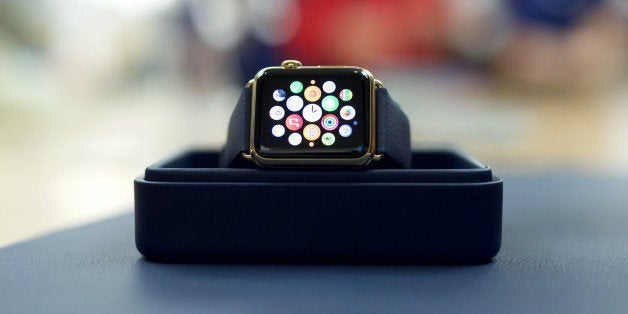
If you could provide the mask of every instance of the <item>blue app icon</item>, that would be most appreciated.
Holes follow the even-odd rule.
[[[273,98],[277,101],[283,101],[286,97],[286,92],[282,89],[276,89],[273,94]]]

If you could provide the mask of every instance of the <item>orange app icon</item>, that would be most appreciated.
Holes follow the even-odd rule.
[[[308,124],[303,130],[303,134],[304,138],[310,141],[313,141],[319,138],[321,131],[320,129],[317,125],[313,124]]]
[[[304,96],[308,101],[313,102],[317,101],[321,96],[321,89],[316,86],[310,86],[306,88],[304,92]]]

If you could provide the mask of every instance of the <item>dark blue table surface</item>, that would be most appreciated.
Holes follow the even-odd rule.
[[[142,313],[178,312],[259,313],[299,313],[318,312],[351,313],[433,312],[528,313],[628,313],[628,177],[597,177],[567,173],[508,177],[504,178],[504,216],[502,249],[492,263],[473,266],[227,265],[184,265],[158,264],[145,261],[134,247],[132,213],[86,226],[56,233],[0,249],[0,313]]]

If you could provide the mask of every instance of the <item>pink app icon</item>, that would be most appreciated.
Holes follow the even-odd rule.
[[[286,126],[289,130],[294,131],[299,130],[303,125],[303,120],[301,116],[297,114],[291,114],[286,118],[285,122]]]

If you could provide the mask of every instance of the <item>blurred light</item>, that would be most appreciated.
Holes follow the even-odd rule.
[[[241,3],[237,1],[227,0],[216,0],[212,1],[198,0],[191,0],[189,3],[190,7],[190,11],[193,23],[202,38],[210,47],[223,51],[233,49],[243,39],[248,27],[248,21],[243,12],[243,7]]]
[[[297,1],[291,0],[276,0],[272,1],[262,0],[247,0],[250,9],[253,33],[261,42],[270,46],[275,46],[283,44],[292,39],[297,32],[301,19],[301,10]]]
[[[449,0],[449,7],[448,38],[451,44],[461,56],[472,59],[477,61],[490,58],[506,44],[513,32],[514,25],[503,1],[495,0],[478,0],[474,1],[458,0]]]
[[[624,0],[611,0],[611,4],[616,10],[625,17],[628,17],[628,1]]]
[[[151,15],[157,12],[162,12],[167,10],[178,0],[73,0],[85,4],[92,4],[101,7],[110,8],[120,12],[120,13],[135,16]]]

